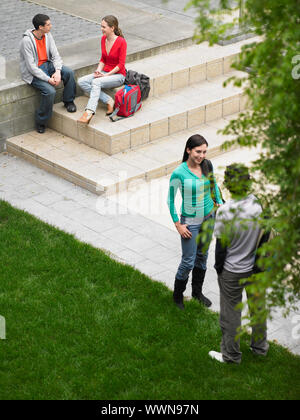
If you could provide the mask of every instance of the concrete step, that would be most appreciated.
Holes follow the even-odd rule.
[[[144,101],[141,109],[133,117],[121,120],[114,123],[105,115],[105,110],[100,105],[98,111],[88,126],[81,126],[77,121],[83,113],[88,99],[84,96],[76,98],[77,112],[72,114],[67,112],[61,103],[55,105],[50,127],[72,138],[109,155],[113,155],[120,152],[133,149],[139,146],[176,133],[186,129],[191,129],[203,123],[215,120],[243,110],[246,105],[246,99],[241,88],[235,87],[231,85],[224,88],[223,84],[228,77],[241,74],[241,72],[230,72],[225,75],[218,76],[187,87],[175,90],[158,97],[153,96]]]
[[[134,70],[148,75],[150,79],[151,89],[150,95],[158,97],[166,93],[204,81],[227,73],[232,71],[231,65],[237,57],[246,41],[243,41],[238,43],[226,46],[222,46],[216,45],[211,48],[207,42],[199,44],[195,44],[191,46],[166,53],[146,58],[126,64],[127,70]]]
[[[50,129],[45,134],[40,135],[34,131],[7,140],[7,151],[25,159],[37,166],[70,181],[99,195],[104,193],[111,194],[125,190],[131,187],[135,182],[148,181],[171,173],[181,161],[186,141],[192,134],[199,133],[206,138],[209,144],[209,158],[222,154],[221,146],[225,139],[217,131],[226,125],[232,116],[223,118],[189,129],[184,130],[133,150],[118,153],[113,156],[109,156],[103,152],[94,149],[69,137]]]
[[[241,89],[231,87],[223,88],[223,82],[230,76],[241,73],[231,71],[231,64],[247,41],[243,41],[232,45],[223,47],[219,46],[210,47],[205,43],[184,48],[129,63],[126,68],[147,74],[150,78],[151,89],[150,96],[143,104],[142,110],[131,118],[113,123],[105,116],[105,108],[99,103],[98,111],[88,127],[81,126],[76,122],[83,112],[88,100],[85,96],[76,98],[78,111],[74,114],[68,114],[61,103],[54,106],[53,117],[50,123],[51,128],[110,155],[118,153],[175,133],[186,128],[192,128],[204,122],[219,118],[244,109],[245,101]]]

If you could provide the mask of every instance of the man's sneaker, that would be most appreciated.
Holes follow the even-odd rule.
[[[39,124],[37,124],[36,128],[37,132],[41,134],[44,133],[46,128],[45,125]]]
[[[66,107],[67,111],[73,113],[74,111],[75,113],[77,109],[75,104],[72,100],[72,102],[65,103],[64,106]]]
[[[211,351],[210,350],[209,355],[211,358],[216,360],[220,362],[221,363],[225,363],[224,359],[223,358],[222,353],[217,352],[213,351]]]

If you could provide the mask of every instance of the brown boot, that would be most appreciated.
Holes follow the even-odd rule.
[[[85,125],[89,124],[89,123],[92,118],[94,114],[92,111],[88,110],[87,111],[86,110],[78,121],[81,124],[85,124]]]
[[[115,101],[111,100],[107,103],[107,110],[106,115],[108,116],[112,114],[114,110],[114,102]]]

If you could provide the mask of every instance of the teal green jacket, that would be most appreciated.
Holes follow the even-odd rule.
[[[192,218],[197,217],[201,218],[210,214],[214,207],[214,202],[211,193],[211,183],[208,177],[202,174],[201,179],[189,169],[187,163],[184,162],[174,170],[171,176],[168,195],[168,204],[171,216],[175,224],[179,219],[175,206],[175,200],[178,190],[180,190],[182,198],[181,215],[187,217]],[[220,192],[216,182],[214,182],[215,188],[215,195],[217,204],[223,204]]]

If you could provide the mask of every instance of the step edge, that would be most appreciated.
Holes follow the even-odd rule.
[[[134,181],[143,180],[146,182],[168,175],[181,163],[181,159],[172,160],[166,163],[162,163],[152,169],[149,169],[137,175],[130,176],[125,179],[105,185],[101,184],[101,181],[95,181],[71,171],[63,166],[45,159],[33,154],[32,152],[28,153],[23,148],[16,146],[11,142],[8,142],[7,147],[7,152],[23,158],[36,166],[53,174],[61,177],[98,195],[106,194],[108,195],[128,189],[128,184]],[[208,158],[213,158],[238,148],[238,146],[234,146],[226,150],[222,150],[222,144],[211,147],[208,154]],[[108,177],[113,175],[108,172]]]

